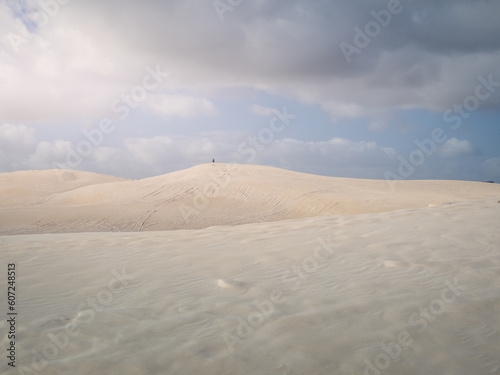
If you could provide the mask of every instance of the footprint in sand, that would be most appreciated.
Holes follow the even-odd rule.
[[[392,268],[408,266],[406,262],[398,261],[387,260],[385,261],[384,261],[383,265],[388,268]]]
[[[231,280],[219,279],[218,278],[217,283],[220,288],[229,289],[245,289],[245,284],[242,282]]]

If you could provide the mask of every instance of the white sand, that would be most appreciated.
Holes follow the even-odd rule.
[[[453,181],[401,181],[390,183],[383,180],[365,180],[317,176],[260,166],[221,164],[205,164],[181,171],[138,181],[122,179],[85,172],[73,171],[33,171],[0,174],[0,234],[131,231],[147,231],[181,229],[200,229],[215,225],[230,225],[342,214],[355,214],[371,212],[386,212],[399,209],[438,206],[452,202],[500,196],[500,185],[477,182]]]
[[[222,374],[500,374],[500,203],[499,185],[450,181],[406,181],[388,194],[386,182],[327,178],[258,167],[237,169],[225,190],[234,208],[220,196],[197,215],[198,224],[206,229],[128,233],[80,233],[13,235],[0,236],[0,289],[6,290],[6,263],[15,262],[18,274],[18,324],[17,363],[27,374],[30,367],[42,374]],[[21,228],[9,223],[27,221],[27,233],[46,228],[65,232],[64,223],[55,213],[74,210],[76,219],[67,223],[69,232],[86,217],[89,227],[101,230],[109,218],[117,218],[113,225],[125,224],[134,210],[120,206],[124,202],[136,208],[186,194],[185,189],[205,183],[209,165],[200,167],[142,181],[124,181],[74,172],[73,188],[61,187],[48,199],[27,210],[20,204],[23,198],[10,190],[12,205],[3,204],[0,226],[5,233],[21,233]],[[161,209],[144,221],[143,229],[158,229],[165,224]],[[299,219],[210,227],[211,222],[268,221],[290,215]],[[9,368],[2,353],[0,374],[23,373]],[[97,202],[93,216],[84,216],[89,204]],[[50,189],[39,189],[38,202],[44,200]],[[8,348],[8,341],[2,333],[0,347]],[[0,332],[5,332],[8,327],[4,318],[0,323]],[[331,215],[339,207],[351,214]],[[8,182],[17,183],[16,174],[8,175]],[[99,219],[111,206],[115,211]],[[326,207],[335,198],[339,204]],[[198,182],[190,180],[200,174]],[[37,219],[42,227],[34,227]]]

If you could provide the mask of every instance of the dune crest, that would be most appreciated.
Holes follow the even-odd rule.
[[[198,229],[219,225],[232,225],[344,214],[359,214],[438,206],[446,203],[488,198],[500,196],[500,185],[461,181],[394,181],[341,178],[312,175],[275,168],[252,165],[218,164],[199,165],[188,169],[140,180],[132,180],[86,172],[53,170],[19,172],[0,174],[0,234],[54,233],[71,232],[143,231],[187,229]]]

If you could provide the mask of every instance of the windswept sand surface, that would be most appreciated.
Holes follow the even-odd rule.
[[[477,182],[453,181],[407,181],[389,182],[382,180],[364,180],[318,176],[259,166],[222,164],[205,164],[181,171],[142,180],[129,180],[85,172],[59,170],[31,171],[0,174],[0,234],[131,231],[148,231],[182,229],[198,229],[218,225],[231,225],[343,214],[355,214],[392,211],[400,209],[415,208],[500,196],[500,185]]]
[[[499,197],[445,205],[383,213],[306,218],[278,222],[216,227],[190,231],[127,233],[95,233],[0,236],[2,270],[8,262],[15,262],[18,274],[18,326],[17,363],[27,374],[30,368],[49,375],[136,374],[418,374],[500,374],[500,266]],[[474,194],[466,187],[484,185],[436,182],[434,195],[445,201],[444,186],[457,186],[448,192],[453,201],[458,194]],[[146,200],[154,184],[169,186],[168,196],[174,195],[169,176],[124,184],[138,184]],[[81,203],[93,186],[54,195],[54,199],[63,204],[78,198]],[[318,189],[338,187],[333,194],[348,195],[337,179],[318,179]],[[417,206],[432,194],[413,189]],[[5,357],[0,363],[0,374],[19,374],[6,368]],[[378,199],[388,203],[399,202],[397,196],[392,201],[381,193]],[[290,191],[309,191],[301,185],[288,187]],[[129,189],[116,191],[127,202]],[[271,192],[268,210],[279,194]],[[6,277],[0,277],[0,288],[6,291]],[[0,347],[7,348],[7,338],[2,334]],[[8,328],[4,318],[0,322],[1,333]],[[304,175],[290,175],[290,179],[302,180]],[[363,204],[374,200],[374,192]],[[157,195],[168,194],[160,189]]]
[[[391,185],[384,181],[347,179],[315,176],[266,167],[217,164],[204,166],[137,181],[77,171],[32,171],[0,174],[0,269],[0,289],[7,291],[7,264],[15,263],[17,308],[16,369],[8,368],[5,354],[0,362],[0,374],[90,375],[95,374],[145,375],[156,374],[342,374],[423,374],[500,374],[500,203],[500,185],[457,181],[400,181]],[[0,338],[5,353],[10,344],[5,333]],[[1,319],[0,333],[10,330],[6,319]]]

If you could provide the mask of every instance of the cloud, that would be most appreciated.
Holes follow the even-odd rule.
[[[89,170],[135,178],[152,176],[189,167],[197,164],[210,162],[214,158],[221,162],[233,162],[274,165],[280,167],[305,171],[310,170],[320,174],[355,174],[361,171],[375,175],[395,161],[396,153],[394,149],[379,146],[374,142],[360,142],[342,138],[333,138],[328,141],[306,142],[290,138],[278,139],[268,143],[264,142],[254,149],[255,157],[250,159],[241,146],[254,147],[245,141],[249,137],[241,132],[209,132],[192,136],[178,135],[169,135],[146,137],[125,138],[116,147],[102,146],[93,147],[90,153],[82,155],[71,141],[57,139],[52,141],[38,140],[34,137],[34,129],[23,126],[0,126],[0,142],[7,140],[20,150],[11,161],[17,160],[15,167],[6,163],[0,165],[4,171],[14,170],[18,168],[33,169],[50,169],[57,165],[65,165],[74,169]]]
[[[187,111],[174,111],[168,100],[195,107],[201,115],[213,114],[218,90],[247,87],[295,98],[322,107],[336,118],[364,116],[378,110],[417,108],[444,111],[473,93],[479,75],[491,73],[500,80],[500,43],[499,2],[491,1],[436,1],[402,2],[403,11],[392,15],[390,23],[348,63],[339,46],[342,42],[354,44],[355,27],[362,29],[373,17],[371,12],[387,8],[387,0],[376,0],[363,3],[341,0],[335,2],[292,0],[278,4],[270,1],[246,2],[240,5],[221,22],[210,1],[194,0],[183,2],[112,0],[107,2],[89,0],[60,5],[57,13],[42,27],[30,30],[4,5],[0,6],[0,44],[13,60],[1,59],[4,73],[0,94],[0,120],[15,122],[38,121],[60,121],[84,116],[101,116],[117,96],[127,92],[141,80],[145,66],[161,63],[173,73],[168,83],[158,90],[158,94],[189,92],[197,99],[189,103],[187,98],[167,98],[165,104],[154,105],[148,109],[167,115],[186,115]],[[9,33],[29,36],[18,52],[14,51],[8,37]],[[500,108],[499,91],[481,103],[484,108]],[[31,1],[32,14],[43,11],[37,2]]]
[[[23,168],[24,164],[25,158],[35,150],[37,142],[34,129],[24,125],[2,124],[0,127],[0,171],[8,171],[15,170],[19,168]]]
[[[480,92],[479,109],[500,110],[500,43],[499,2],[485,0],[401,1],[402,11],[392,15],[388,23],[347,61],[340,47],[341,43],[355,44],[356,33],[374,19],[373,13],[387,9],[388,0],[373,0],[368,2],[308,0],[242,2],[221,21],[211,1],[110,0],[52,1],[57,7],[50,11],[37,0],[0,2],[0,123],[17,124],[2,126],[0,132],[1,169],[5,170],[11,163],[28,168],[49,168],[54,161],[63,162],[71,140],[83,140],[79,127],[83,124],[98,124],[101,118],[116,120],[116,100],[133,96],[134,88],[143,85],[147,67],[158,67],[170,74],[142,100],[128,106],[139,109],[118,124],[114,133],[82,160],[81,168],[114,174],[140,176],[162,173],[213,159],[246,161],[247,155],[239,155],[236,148],[248,136],[241,130],[252,128],[257,121],[253,115],[270,117],[272,102],[285,100],[302,114],[285,140],[275,138],[256,154],[255,162],[279,166],[324,174],[382,177],[379,171],[395,161],[392,149],[383,146],[403,144],[401,132],[416,133],[422,118],[436,112],[439,127],[440,113],[467,103],[470,108]],[[442,165],[463,162],[454,156],[480,154],[470,141],[451,139],[436,152]],[[494,83],[476,92],[479,79],[491,76]],[[196,130],[209,128],[227,131],[195,134]],[[423,167],[431,177],[436,174],[427,164]],[[464,113],[460,117],[464,120],[480,114]],[[165,118],[173,125],[165,134]],[[476,166],[485,158],[472,158]],[[359,141],[377,139],[376,143]],[[334,134],[344,137],[329,139]]]
[[[271,152],[280,150],[285,152],[283,154],[298,160],[307,155],[311,156],[318,156],[330,165],[334,166],[375,165],[379,163],[385,164],[386,159],[393,158],[396,154],[394,148],[385,148],[380,146],[375,142],[355,141],[343,138],[333,138],[328,141],[320,141],[316,142],[308,141],[301,141],[289,138],[276,141],[274,145],[275,149],[270,151]]]
[[[230,132],[212,131],[190,136],[173,134],[147,137],[125,137],[113,147],[101,145],[93,148],[89,154],[81,155],[77,150],[76,145],[68,140],[58,139],[50,141],[37,139],[34,128],[23,125],[2,125],[0,129],[0,170],[5,172],[23,169],[50,169],[57,165],[131,178],[143,178],[170,172],[209,162],[214,158],[219,162],[231,162],[268,165],[299,171],[333,176],[383,179],[386,171],[396,169],[399,162],[398,154],[394,148],[381,145],[376,142],[358,141],[346,138],[334,137],[327,141],[304,141],[291,138],[268,140],[258,140],[258,144],[248,141],[253,135],[235,131]],[[453,156],[477,154],[476,150],[469,141],[451,138],[436,152],[442,157],[430,164],[418,169],[412,178],[456,178],[480,180],[500,180],[500,158],[483,159],[480,169],[471,164],[457,163]]]
[[[467,155],[476,155],[480,154],[479,150],[468,140],[459,140],[455,138],[451,138],[438,148],[438,153],[441,157],[448,158]]]
[[[124,172],[128,175],[135,177],[142,177],[163,174],[168,172],[190,167],[198,164],[210,162],[215,157],[219,155],[223,158],[223,150],[230,147],[230,144],[216,143],[211,137],[201,135],[193,136],[169,135],[167,136],[144,137],[138,138],[126,138],[123,142],[123,146],[119,151],[121,156],[121,160],[117,168],[125,161],[127,165],[132,166],[131,170]]]
[[[343,138],[333,138],[327,141],[302,141],[290,138],[275,140],[260,151],[258,149],[255,158],[251,160],[246,156],[236,154],[236,159],[241,161],[274,166],[293,170],[326,175],[349,177],[382,178],[384,171],[395,163],[397,153],[393,148],[380,146],[375,142],[355,141]],[[248,151],[244,155],[251,155]]]
[[[131,158],[138,160],[144,163],[150,163],[171,162],[176,160],[188,159],[192,161],[208,162],[215,151],[216,146],[210,138],[202,136],[157,136],[150,138],[128,138],[124,140],[125,149],[130,153]]]
[[[162,95],[156,95],[152,96],[148,104],[149,107],[157,114],[163,117],[169,117],[192,118],[200,116],[215,116],[218,112],[213,103],[208,99],[176,94],[164,94]]]
[[[339,118],[355,118],[367,116],[370,113],[360,105],[353,102],[330,101],[322,104],[323,109],[330,114],[331,118],[335,121],[339,120]]]
[[[54,161],[64,160],[68,154],[68,150],[73,148],[71,142],[67,141],[60,140],[56,140],[52,142],[44,141],[39,142],[36,146],[36,151],[30,155],[28,160],[32,166],[37,167],[50,169],[52,167],[51,163]]]
[[[266,107],[258,105],[253,105],[250,109],[252,113],[258,115],[258,116],[269,117],[274,115],[275,108]]]
[[[35,134],[35,130],[24,125],[1,124],[0,127],[0,148],[4,150],[14,151],[20,148],[25,149],[30,148],[34,145],[36,141]]]
[[[47,22],[33,29],[28,27],[4,4],[0,4],[0,19],[8,22],[0,24],[0,67],[3,72],[0,90],[0,120],[15,122],[46,122],[51,124],[83,117],[96,118],[107,113],[113,99],[126,92],[132,88],[138,72],[145,67],[132,58],[119,61],[118,56],[123,45],[118,39],[107,45],[110,41],[105,30],[93,30],[96,32],[87,32],[89,25],[83,20],[72,25],[67,25],[70,5],[58,5],[57,10],[48,15],[41,6],[42,2],[30,2],[29,10],[22,18],[44,14]],[[105,32],[99,36],[100,31]]]

